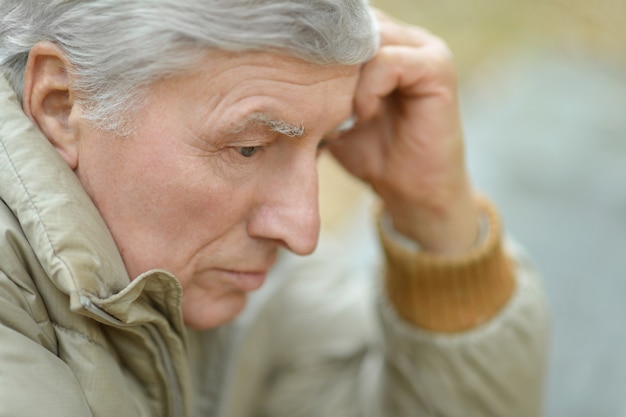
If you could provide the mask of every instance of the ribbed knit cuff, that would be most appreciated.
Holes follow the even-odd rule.
[[[488,201],[481,198],[479,204],[489,221],[489,232],[482,244],[463,255],[453,257],[420,251],[410,251],[385,233],[379,222],[379,232],[386,256],[387,269],[385,286],[389,299],[401,317],[423,329],[440,332],[458,332],[477,326],[493,317],[509,300],[516,285],[512,267],[502,248],[500,219],[496,211]]]

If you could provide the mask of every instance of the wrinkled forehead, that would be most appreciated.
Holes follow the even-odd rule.
[[[360,66],[324,65],[312,64],[302,60],[277,53],[255,52],[234,53],[211,49],[191,73],[157,81],[146,99],[154,106],[167,107],[168,113],[172,111],[205,131],[218,131],[224,135],[234,135],[244,131],[270,131],[296,138],[312,135],[316,136],[325,135],[336,130],[344,130],[350,127],[352,120],[354,95],[358,81]]]

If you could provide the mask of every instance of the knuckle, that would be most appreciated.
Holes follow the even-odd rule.
[[[439,37],[433,36],[432,42],[430,47],[434,56],[440,61],[445,62],[452,61],[453,57],[451,50],[446,41]]]
[[[438,38],[428,45],[430,58],[433,65],[441,71],[452,75],[455,71],[454,70],[454,59],[452,51],[444,40]]]

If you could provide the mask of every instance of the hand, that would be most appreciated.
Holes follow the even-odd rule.
[[[466,250],[475,243],[478,233],[478,212],[464,163],[463,136],[458,106],[456,76],[450,52],[442,41],[422,29],[402,24],[377,11],[381,37],[381,46],[376,56],[363,66],[354,101],[357,124],[328,147],[336,158],[349,172],[370,184],[383,200],[397,230],[421,244],[425,250],[448,253]]]

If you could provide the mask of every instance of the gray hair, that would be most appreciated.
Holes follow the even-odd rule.
[[[62,48],[72,66],[74,87],[86,110],[83,117],[102,129],[119,130],[126,114],[136,110],[142,98],[142,89],[156,80],[178,74],[190,68],[211,48],[234,52],[249,51],[277,51],[320,65],[352,65],[364,63],[372,57],[378,45],[378,36],[374,18],[366,0],[0,0],[0,71],[9,81],[21,100],[23,92],[24,72],[30,49],[39,41],[48,40]]]

